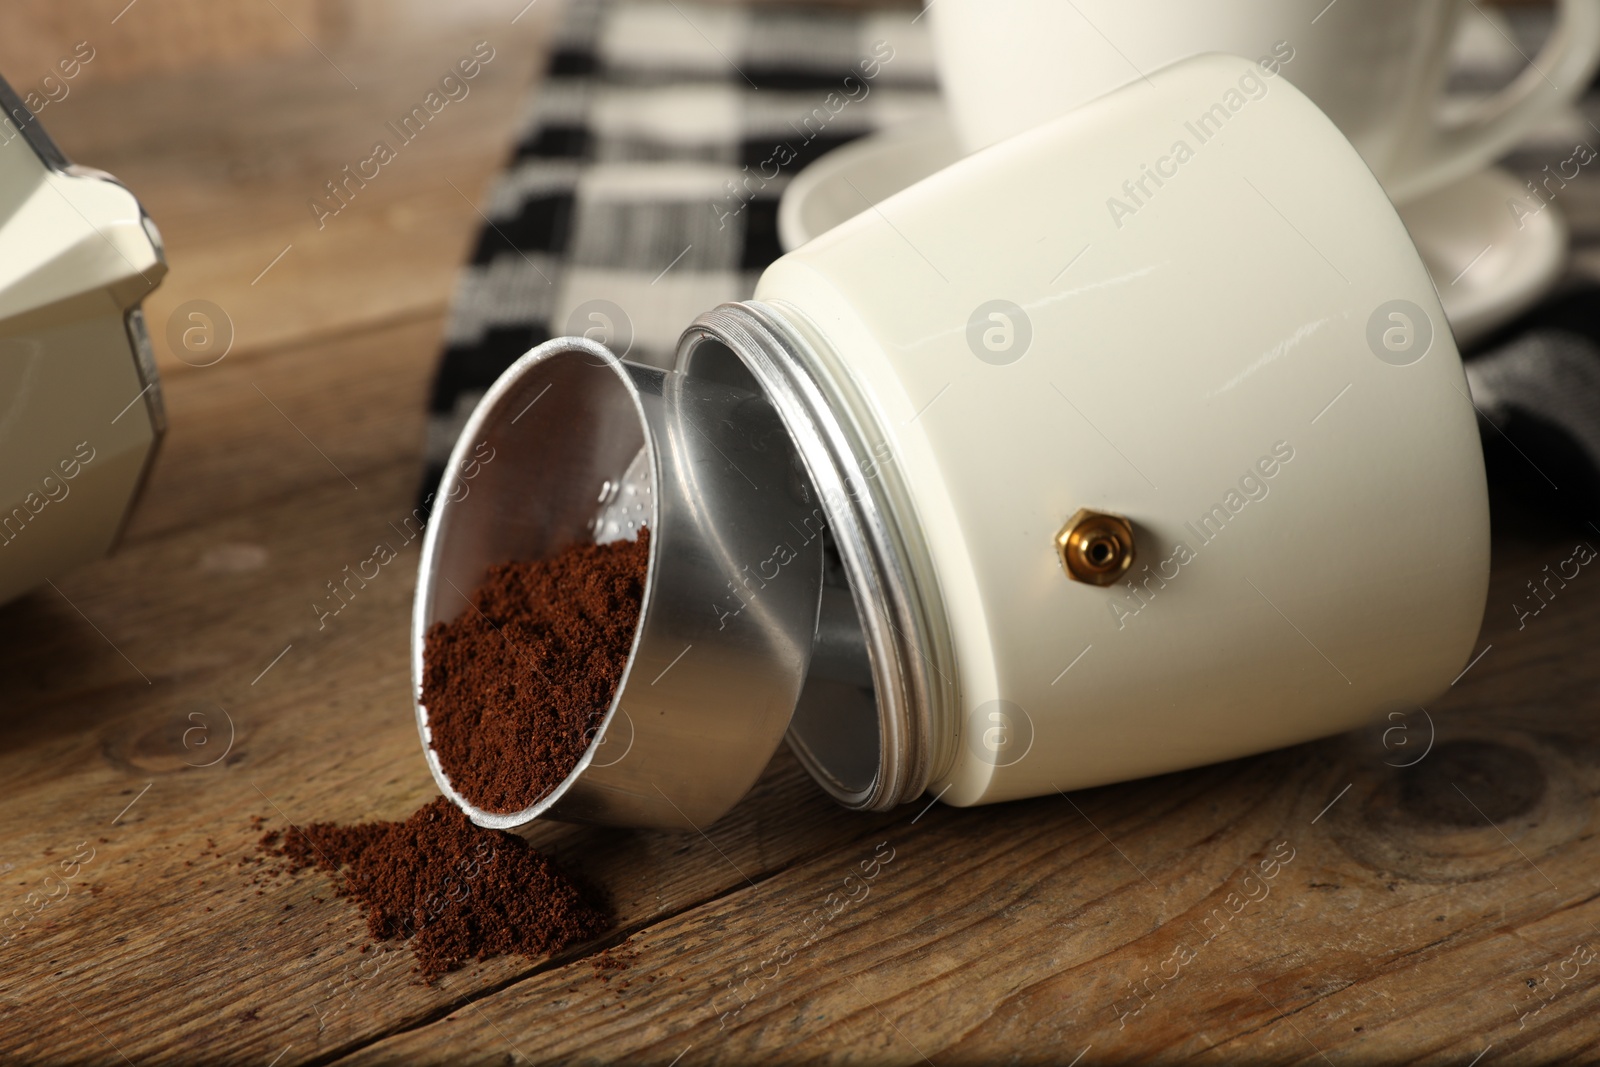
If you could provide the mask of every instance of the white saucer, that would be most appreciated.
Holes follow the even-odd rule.
[[[1523,184],[1506,172],[1493,167],[1400,208],[1400,214],[1432,276],[1459,345],[1466,344],[1521,314],[1547,292],[1561,276],[1568,247],[1568,225],[1553,204],[1519,222],[1507,205],[1515,199],[1531,211],[1537,205]],[[940,115],[856,140],[827,154],[798,174],[783,192],[778,214],[779,241],[787,252],[962,157],[946,118]]]
[[[1402,217],[1431,275],[1459,345],[1467,344],[1526,311],[1557,283],[1565,265],[1569,241],[1568,225],[1556,205],[1546,205],[1535,214],[1524,214],[1519,222],[1510,205],[1514,202],[1530,212],[1540,204],[1514,176],[1498,168],[1491,168],[1399,208]]]
[[[781,196],[777,219],[780,244],[786,253],[901,190],[957,161],[962,155],[946,117],[941,113],[854,140],[820,157],[793,177]]]

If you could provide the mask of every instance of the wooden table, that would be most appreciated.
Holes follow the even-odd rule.
[[[173,429],[122,551],[0,611],[0,905],[10,914],[55,871],[76,870],[68,895],[35,913],[0,951],[0,1058],[88,1062],[564,1061],[969,1063],[1164,1060],[1490,1063],[1600,1057],[1600,708],[1600,576],[1586,568],[1521,629],[1512,605],[1583,536],[1501,509],[1481,657],[1429,714],[1298,748],[1163,778],[973,811],[919,804],[879,817],[834,808],[783,753],[735,813],[700,836],[550,826],[537,840],[611,893],[620,921],[614,937],[555,960],[499,959],[420,985],[403,944],[363,951],[364,923],[318,873],[261,875],[250,823],[404,817],[434,793],[412,727],[406,663],[415,544],[320,629],[312,603],[410,511],[419,468],[423,404],[453,273],[478,223],[472,203],[498,165],[548,19],[542,7],[514,27],[495,9],[498,57],[463,103],[319,232],[304,202],[477,38],[465,32],[276,58],[85,89],[45,117],[70,153],[127,179],[166,231],[174,271],[149,305]],[[164,349],[167,318],[192,299],[215,302],[233,321],[233,350],[216,366],[188,367]],[[869,895],[826,919],[829,896],[876,856]],[[597,968],[604,946],[629,967]]]

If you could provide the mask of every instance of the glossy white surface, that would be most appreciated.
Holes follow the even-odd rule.
[[[1506,172],[1490,168],[1402,206],[1399,213],[1430,272],[1458,344],[1467,344],[1526,311],[1560,279],[1570,239],[1560,208],[1542,202]],[[781,198],[778,219],[780,241],[790,251],[962,157],[947,119],[941,117],[858,139],[824,156],[795,177]]]
[[[956,764],[929,787],[959,805],[1049,793],[1210,762],[1343,730],[1392,709],[1410,708],[1442,691],[1470,656],[1487,591],[1488,516],[1478,435],[1460,363],[1429,278],[1384,191],[1336,128],[1287,82],[1274,80],[1202,144],[1171,120],[1201,101],[1220,100],[1258,70],[1244,59],[1207,55],[1175,66],[1033,131],[970,156],[841,225],[770,267],[756,292],[829,348],[835,371],[874,416],[915,499],[909,522],[923,531],[953,632],[964,723]],[[1120,513],[1136,524],[1142,594],[1069,582],[1052,552],[1055,531],[1080,506]],[[1368,341],[1369,321],[1393,300],[1409,301],[1433,329],[1425,355],[1404,367],[1378,357]],[[1023,308],[1032,340],[1016,360],[967,341],[972,313],[997,298]],[[1111,208],[1147,165],[1169,174],[1125,214]],[[1192,529],[1216,505],[1225,517],[1208,540]],[[1031,726],[1031,743],[1013,763],[1012,739]],[[998,699],[1010,720],[993,727],[986,711]],[[1188,138],[1189,155],[1174,163],[1175,142]]]
[[[1458,19],[1487,17],[1463,0],[1183,0],[940,0],[929,7],[941,75],[961,142],[972,150],[1030,128],[1185,56],[1216,51],[1271,61],[1339,125],[1398,203],[1428,193],[1480,169],[1508,150],[1531,126],[1585,89],[1600,57],[1600,0],[1560,0],[1558,25],[1543,49],[1504,92],[1479,104],[1461,127],[1441,128],[1435,116],[1447,72],[1447,57]],[[1193,119],[1203,109],[1181,100],[1175,117]]]

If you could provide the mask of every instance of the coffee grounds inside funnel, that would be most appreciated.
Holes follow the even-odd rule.
[[[430,980],[469,961],[513,953],[538,958],[596,937],[611,927],[610,919],[589,900],[588,894],[518,835],[477,827],[445,797],[436,798],[402,822],[376,822],[345,825],[318,823],[267,833],[260,841],[261,851],[287,859],[290,872],[315,866],[336,879],[339,895],[354,899],[366,916],[370,936],[376,941],[409,939],[422,975]]]
[[[649,531],[641,530],[637,541],[574,545],[548,559],[495,565],[471,596],[471,605],[454,621],[435,623],[425,635],[422,701],[427,710],[432,746],[453,788],[478,808],[498,814],[518,813],[537,802],[568,777],[598,732],[625,669],[639,619],[648,563]]]

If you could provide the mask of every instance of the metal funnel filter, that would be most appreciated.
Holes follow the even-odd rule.
[[[477,407],[456,445],[426,534],[413,619],[412,672],[417,721],[431,773],[442,790],[480,826],[514,830],[545,814],[562,819],[642,827],[693,828],[715,821],[747,792],[785,735],[807,674],[822,590],[822,512],[773,405],[750,373],[729,362],[704,375],[637,366],[582,338],[558,338],[532,350],[504,373]],[[482,810],[455,791],[431,746],[428,710],[421,701],[424,638],[430,626],[470,610],[467,599],[493,564],[546,557],[573,543],[635,539],[640,525],[651,529],[649,568],[638,627],[626,671],[587,751],[565,781],[530,807],[510,815]],[[469,482],[461,476],[465,463],[482,444],[494,451]]]

